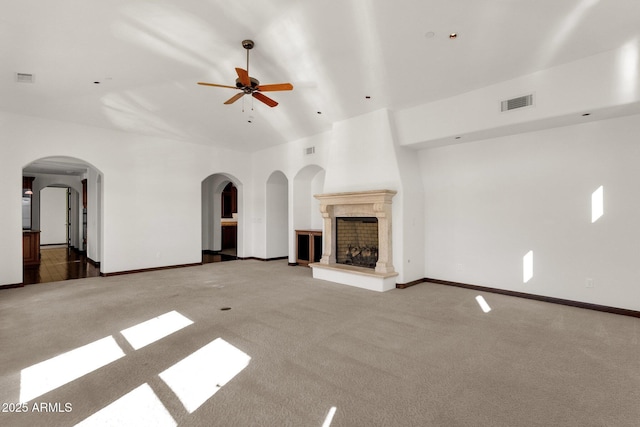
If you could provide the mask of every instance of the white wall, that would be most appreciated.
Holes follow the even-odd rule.
[[[394,262],[399,263],[395,267],[400,273],[397,283],[407,283],[424,278],[424,267],[422,262],[425,253],[424,232],[424,190],[420,172],[419,157],[416,151],[396,145],[395,148],[401,182],[401,190],[394,198],[394,215],[400,215],[401,221],[394,222],[395,232],[401,244],[394,245]]]
[[[292,220],[294,230],[305,229],[322,229],[321,215],[319,209],[317,201],[313,196],[323,192],[325,176],[324,170],[317,166],[313,165],[309,165],[300,170],[295,176],[293,180],[292,205],[293,205]]]
[[[95,262],[102,262],[102,253],[104,246],[104,236],[101,222],[104,214],[102,210],[103,196],[101,183],[103,178],[100,173],[90,166],[87,172],[87,237],[87,245],[86,249],[87,257]],[[128,212],[125,207],[120,214],[126,215]],[[105,272],[104,271],[101,264],[101,272]]]
[[[51,156],[65,156],[77,158],[93,165],[102,172],[101,190],[92,191],[97,199],[94,206],[103,210],[101,226],[99,216],[93,215],[97,233],[102,233],[102,248],[95,248],[95,255],[101,263],[101,272],[108,273],[201,262],[201,181],[209,175],[224,170],[245,181],[251,175],[250,164],[243,154],[184,142],[143,136],[0,112],[0,141],[2,148],[0,159],[0,199],[3,207],[0,211],[0,284],[22,283],[22,247],[21,198],[17,196],[22,185],[22,168],[36,159]]]
[[[202,203],[201,207],[202,213],[201,221],[202,227],[202,237],[201,246],[202,250],[215,250],[214,245],[214,224],[215,220],[214,209],[214,177],[209,177],[202,181],[201,194]],[[218,236],[218,242],[221,240]],[[219,226],[219,218],[217,221]],[[220,202],[219,200],[218,205],[219,207]]]
[[[330,159],[326,167],[326,177],[324,191],[328,193],[354,191],[362,191],[383,189],[400,190],[400,179],[388,114],[386,110],[377,111],[334,124],[333,135],[329,148]]]
[[[41,245],[60,244],[67,244],[67,188],[51,187],[47,187],[40,190],[40,241]]]
[[[272,174],[267,181],[266,188],[266,259],[288,256],[289,221],[288,214],[288,180],[282,172],[277,171]]]
[[[640,181],[640,115],[621,118],[421,151],[420,160],[426,197],[425,232],[426,250],[424,275],[428,277],[636,310],[640,310],[640,223],[640,193],[638,189]],[[591,195],[600,186],[604,186],[604,214],[596,223],[591,223]],[[523,284],[523,256],[533,250],[533,278]],[[593,279],[593,287],[586,287],[587,279]]]
[[[310,229],[323,229],[323,219],[320,210],[320,201],[314,197],[315,195],[324,193],[326,192],[325,188],[326,172],[323,169],[313,176],[310,182],[310,192],[307,196],[307,201],[310,208]]]

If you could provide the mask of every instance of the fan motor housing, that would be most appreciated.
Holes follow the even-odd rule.
[[[245,86],[241,83],[240,78],[236,79],[236,86],[238,89],[242,89],[247,93],[254,92],[252,91],[256,90],[260,83],[259,82],[256,78],[250,77],[250,86]]]

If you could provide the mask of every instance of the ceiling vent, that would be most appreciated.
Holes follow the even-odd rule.
[[[34,83],[34,76],[33,74],[23,73],[16,73],[16,82],[23,83]]]
[[[305,149],[305,153],[306,155],[310,155],[315,153],[315,146],[311,147],[309,147]]]
[[[521,108],[531,106],[533,105],[533,93],[528,95],[522,96],[502,101],[501,104],[501,111],[503,112]]]

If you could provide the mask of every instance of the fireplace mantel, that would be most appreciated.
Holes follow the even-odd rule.
[[[392,199],[397,192],[392,190],[370,190],[372,191],[352,192],[330,193],[314,195],[314,197],[320,201],[322,205],[344,205],[371,204],[382,203],[391,205]]]
[[[315,277],[350,285],[381,291],[387,290],[395,287],[395,279],[396,273],[393,266],[392,249],[392,199],[397,191],[389,190],[373,190],[370,191],[320,194],[313,196],[320,201],[320,209],[323,219],[324,230],[323,237],[323,254],[319,263],[311,264]],[[378,221],[378,260],[374,270],[347,266],[336,263],[336,250],[335,237],[336,217],[376,217]],[[363,287],[362,282],[367,282]]]

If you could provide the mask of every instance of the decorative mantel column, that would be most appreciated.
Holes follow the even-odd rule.
[[[378,221],[378,259],[375,269],[375,273],[386,274],[394,273],[392,250],[392,199],[397,192],[392,190],[372,190],[374,191],[334,193],[314,195],[320,202],[320,209],[324,222],[323,245],[323,254],[319,264],[332,265],[336,264],[336,250],[335,233],[336,217],[376,217]]]
[[[333,206],[321,203],[320,209],[323,220],[324,229],[323,236],[323,253],[319,263],[324,264],[332,264],[336,262],[336,257],[335,250],[330,249],[336,245],[334,241],[335,237],[333,232],[328,232],[335,229],[335,217],[333,214]],[[319,198],[319,195],[314,195],[314,197]]]
[[[378,243],[379,247],[378,260],[374,271],[382,273],[389,273],[394,272],[392,250],[392,235],[391,212],[391,201],[390,198],[388,202],[374,204],[373,209],[378,220]]]

